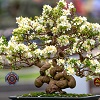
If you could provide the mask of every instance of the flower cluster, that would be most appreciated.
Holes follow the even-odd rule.
[[[58,37],[57,41],[59,45],[64,46],[68,45],[69,43],[69,36],[65,35],[61,35],[63,36]]]
[[[58,50],[54,47],[56,46],[52,46],[50,45],[51,46],[46,46],[43,50],[39,49],[36,49],[34,52],[35,56],[41,58],[39,59],[46,58],[52,58],[56,55],[57,51]]]
[[[64,59],[57,59],[57,65],[61,66],[62,64],[64,66],[66,62],[65,61]]]
[[[84,17],[78,16],[80,17],[75,17],[73,20],[73,24],[77,26],[78,26],[86,22],[87,21],[86,17]]]
[[[7,45],[7,42],[5,37],[3,35],[0,39],[0,55],[1,53],[5,54],[5,49]]]
[[[12,35],[13,35],[8,43],[7,42],[5,38],[3,37],[0,38],[0,52],[1,56],[5,55],[11,65],[15,66],[17,64],[14,62],[23,62],[30,66],[34,65],[38,58],[39,61],[48,59],[52,61],[52,59],[56,59],[56,62],[58,66],[63,66],[66,70],[68,74],[75,74],[78,76],[85,76],[87,77],[95,75],[100,76],[100,51],[97,55],[93,56],[92,51],[96,46],[99,50],[100,48],[100,25],[97,23],[91,23],[87,21],[86,17],[78,16],[75,13],[75,8],[73,4],[74,3],[69,3],[67,7],[65,0],[59,0],[56,7],[52,8],[52,7],[48,5],[44,5],[43,7],[43,11],[41,15],[42,16],[36,16],[32,19],[20,17],[16,18],[16,23],[18,24],[18,28],[14,29],[12,33]],[[70,58],[70,56],[74,55],[75,53],[78,57],[78,59]],[[91,55],[84,55],[89,52],[91,52]],[[0,59],[0,64],[3,65],[3,63]],[[88,74],[85,74],[85,70],[87,72],[88,70]],[[41,42],[36,42],[38,40]]]

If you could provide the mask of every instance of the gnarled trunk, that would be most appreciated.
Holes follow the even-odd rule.
[[[40,67],[39,65],[40,69],[40,75],[37,79],[36,77],[35,84],[35,86],[39,88],[40,87],[45,83],[46,83],[49,85],[47,86],[45,91],[47,92],[45,93],[52,93],[56,92],[65,93],[61,90],[67,88],[74,88],[76,86],[76,82],[73,76],[72,75],[68,75],[64,68],[62,66],[58,66],[55,62],[54,65],[56,66],[51,67],[51,65],[50,64],[46,62],[45,64]],[[45,72],[48,71],[48,73]]]

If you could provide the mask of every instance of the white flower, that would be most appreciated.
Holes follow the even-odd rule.
[[[45,43],[49,43],[53,40],[48,40],[46,41],[45,42]]]
[[[92,54],[87,53],[86,56],[86,57],[91,58]]]
[[[43,11],[44,9],[50,11],[52,10],[52,7],[49,5],[44,5],[43,7]]]
[[[68,20],[64,20],[59,22],[59,18],[57,21],[57,29],[61,32],[65,33],[66,29],[67,31],[71,29],[71,25],[69,21]]]
[[[73,44],[72,53],[78,52],[77,43],[75,43]]]
[[[85,29],[86,25],[83,25],[80,27],[80,31],[83,31]]]
[[[84,31],[86,27],[87,29],[87,26],[90,31],[90,23],[89,22],[85,22],[80,28],[80,32]]]
[[[42,55],[42,50],[38,49],[37,48],[34,52],[34,54],[38,55],[36,56]]]
[[[76,37],[75,40],[77,44],[80,39]]]
[[[39,27],[39,22],[35,21],[37,22],[33,21],[32,21],[31,25],[34,30],[38,25]]]
[[[94,59],[94,64],[98,64],[96,65],[100,64],[98,60],[96,59]]]
[[[100,73],[100,63],[96,68],[95,73]]]
[[[90,40],[90,44],[93,45],[95,44],[95,40],[91,39]]]
[[[49,23],[50,26],[52,27],[54,23],[54,21],[50,19],[46,22]]]
[[[92,24],[91,25],[91,26],[93,30],[93,31],[97,31],[100,32],[100,25],[98,23],[94,23]]]
[[[69,10],[70,9],[74,8],[74,6],[72,2],[71,1],[68,5]]]
[[[67,10],[63,9],[63,16],[66,16],[71,15],[70,10],[68,8]]]
[[[29,53],[27,54],[30,59],[32,56],[31,52],[27,52]]]
[[[22,18],[24,17],[17,17],[16,20],[16,24],[17,22],[19,27],[28,28],[30,29],[32,27],[29,25],[31,21],[28,17]]]
[[[57,40],[58,44],[62,46],[65,46],[69,44],[69,36],[65,35],[63,35],[57,38]]]
[[[96,59],[92,59],[94,60],[90,60],[91,64],[95,66],[95,65],[99,65],[100,64],[98,60]]]
[[[49,60],[48,63],[52,65],[52,60]]]
[[[66,68],[68,74],[70,75],[74,75],[75,73],[74,68],[71,67],[71,65],[67,65],[69,66]]]
[[[87,78],[90,79],[94,79],[94,76],[88,75]]]
[[[52,28],[52,32],[56,34],[58,32],[58,28],[54,27]]]
[[[4,41],[2,37],[0,39],[0,43],[1,45],[3,41]]]
[[[62,21],[66,21],[67,19],[67,17],[65,16],[61,16],[60,19],[61,23]]]
[[[89,52],[91,47],[90,48],[90,44],[88,44],[89,40],[88,42],[88,38],[86,41],[85,40],[81,47],[81,48],[85,48],[83,49]]]
[[[57,65],[62,66],[60,65],[65,65],[65,60],[63,59],[57,59]]]
[[[73,20],[73,24],[76,25],[81,25],[81,24],[86,22],[87,21],[86,17],[84,17],[78,16],[80,17],[75,17]]]
[[[100,25],[97,23],[92,23],[86,22],[80,27],[80,31],[86,30],[84,29],[87,28],[87,29],[92,31],[93,32],[98,33],[96,32],[100,32]]]
[[[17,45],[15,49],[18,50],[20,49],[20,50],[24,51],[28,51],[29,50],[28,46],[25,45],[20,43],[19,45],[18,43],[18,47]],[[17,48],[18,48],[19,49],[17,49]]]
[[[54,57],[54,56],[57,52],[57,50],[55,46],[46,46],[43,50],[39,49],[36,49],[34,52],[34,54],[37,55],[35,56],[40,58],[43,57],[45,58],[50,57]]]
[[[57,26],[57,28],[59,28],[60,30],[61,26],[62,28],[65,27],[66,27],[66,23],[64,21],[63,23],[59,23]]]
[[[37,21],[38,22],[41,24],[45,23],[44,22],[44,21],[43,17],[39,17]]]
[[[60,6],[60,4],[63,4],[64,8],[67,4],[65,0],[59,0],[58,5],[56,6]]]
[[[47,15],[52,11],[52,7],[48,5],[44,5],[43,8],[42,16],[43,14],[43,16]]]
[[[56,54],[57,52],[57,50],[55,46],[53,46],[49,45],[51,46],[47,46],[43,49],[44,53],[52,54]]]
[[[16,17],[16,23],[20,23],[21,19],[21,17]]]
[[[13,52],[14,53],[15,52],[16,53],[20,52],[21,53],[27,52],[29,49],[30,51],[29,47],[22,43],[19,43],[19,44],[16,42],[9,41],[8,44],[7,49],[6,47],[8,55],[10,53],[11,56]]]
[[[40,32],[45,32],[45,30],[44,26],[40,25],[38,25],[35,29],[35,31]]]

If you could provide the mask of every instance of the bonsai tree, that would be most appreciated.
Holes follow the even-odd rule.
[[[91,52],[96,48],[100,49],[100,25],[97,23],[89,23],[85,17],[77,16],[75,13],[76,10],[73,4],[71,3],[67,5],[65,1],[64,0],[60,0],[54,8],[48,5],[44,5],[42,14],[40,16],[36,16],[33,18],[34,19],[25,17],[26,18],[20,17],[16,18],[16,23],[18,24],[18,28],[17,28],[13,30],[11,39],[7,42],[5,37],[3,35],[0,39],[0,62],[1,68],[5,68],[6,64],[9,68],[18,70],[19,69],[27,67],[30,67],[34,65],[40,68],[40,76],[36,78],[34,85],[39,88],[44,84],[42,83],[47,83],[48,85],[46,88],[46,93],[53,93],[58,92],[63,93],[62,89],[67,88],[73,88],[76,86],[76,82],[74,77],[72,76],[75,75],[81,77],[81,78],[86,76],[87,80],[92,79],[96,77],[100,77],[100,52],[96,52],[95,55]],[[73,58],[73,54],[78,56],[78,58]]]

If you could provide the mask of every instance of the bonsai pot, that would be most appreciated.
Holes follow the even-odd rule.
[[[14,96],[10,96],[9,99],[14,100],[52,100],[50,99],[55,100],[98,100],[100,97],[100,96],[96,95],[95,96],[91,96],[83,97],[20,97]]]
[[[40,93],[38,92],[34,93],[26,94],[19,96],[10,96],[9,99],[14,100],[52,100],[50,99],[57,100],[98,100],[100,97],[100,95],[84,94],[73,94],[69,93],[71,94],[67,93],[69,94],[65,93],[67,94],[62,94],[56,93],[48,94],[41,92]]]

